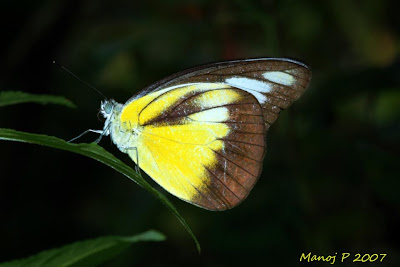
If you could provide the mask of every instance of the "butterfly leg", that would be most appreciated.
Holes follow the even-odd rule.
[[[128,150],[135,150],[136,152],[136,158],[135,171],[141,176],[142,176],[140,171],[139,162],[138,150],[137,147],[127,147],[123,149]]]
[[[70,143],[78,139],[89,132],[92,132],[101,134],[99,138],[97,139],[96,139],[95,143],[98,143],[101,139],[101,138],[103,135],[103,130],[97,130],[89,129],[85,131],[76,137],[71,139],[67,142]]]
[[[135,169],[138,174],[139,172],[140,177],[141,175],[139,164],[139,161],[138,150],[136,146],[135,148],[133,148],[136,152],[136,162],[137,164],[135,165]]]

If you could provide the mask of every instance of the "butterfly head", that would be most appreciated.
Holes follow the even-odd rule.
[[[105,119],[106,119],[104,125],[104,135],[109,135],[109,131],[110,127],[115,115],[116,110],[117,111],[119,103],[112,99],[107,100],[107,99],[101,102],[100,112]]]
[[[116,105],[117,104],[115,100],[112,99],[108,100],[107,99],[101,102],[101,104],[100,113],[104,116],[102,117],[106,118],[106,119],[110,117]]]

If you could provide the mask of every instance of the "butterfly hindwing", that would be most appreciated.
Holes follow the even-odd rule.
[[[245,198],[256,183],[262,168],[262,160],[265,153],[265,127],[263,118],[262,109],[255,97],[247,92],[221,83],[197,83],[188,85],[183,85],[170,90],[159,91],[151,93],[125,106],[121,115],[121,123],[127,125],[138,122],[139,138],[136,144],[139,155],[139,165],[147,174],[168,191],[180,198],[196,205],[212,210],[224,210],[235,206]],[[136,151],[129,151],[131,158],[136,161]]]

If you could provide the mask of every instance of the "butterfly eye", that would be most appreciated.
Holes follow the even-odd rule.
[[[110,114],[112,112],[113,108],[113,103],[110,101],[105,101],[105,103],[103,105],[103,110],[105,114]]]

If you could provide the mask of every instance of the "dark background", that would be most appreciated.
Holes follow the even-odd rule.
[[[56,136],[68,140],[88,129],[101,129],[104,123],[96,118],[102,96],[69,76],[51,62],[56,60],[109,96],[123,103],[139,90],[165,76],[189,67],[222,60],[271,56],[295,58],[309,64],[313,70],[311,86],[304,96],[281,115],[268,134],[268,149],[262,176],[247,200],[234,209],[223,212],[208,212],[167,195],[188,222],[202,245],[202,254],[198,255],[193,242],[176,218],[156,199],[120,174],[97,162],[79,155],[43,147],[11,142],[0,142],[0,261],[22,257],[78,240],[113,234],[128,235],[155,228],[168,237],[166,242],[137,244],[106,266],[163,265],[223,266],[240,265],[297,266],[302,252],[328,256],[343,252],[358,253],[388,253],[382,263],[360,264],[364,266],[394,266],[399,263],[400,187],[400,103],[399,16],[396,1],[340,1],[294,0],[272,1],[177,1],[98,1],[28,1],[1,1],[0,10],[0,90],[19,90],[27,92],[63,95],[79,105],[75,110],[53,105],[22,104],[0,108],[0,127]],[[123,154],[105,138],[100,144],[133,167],[127,155]],[[91,142],[98,137],[93,134],[82,138],[80,142]],[[339,266],[354,266],[359,265],[348,262]],[[312,265],[325,267],[329,264],[318,263]]]

